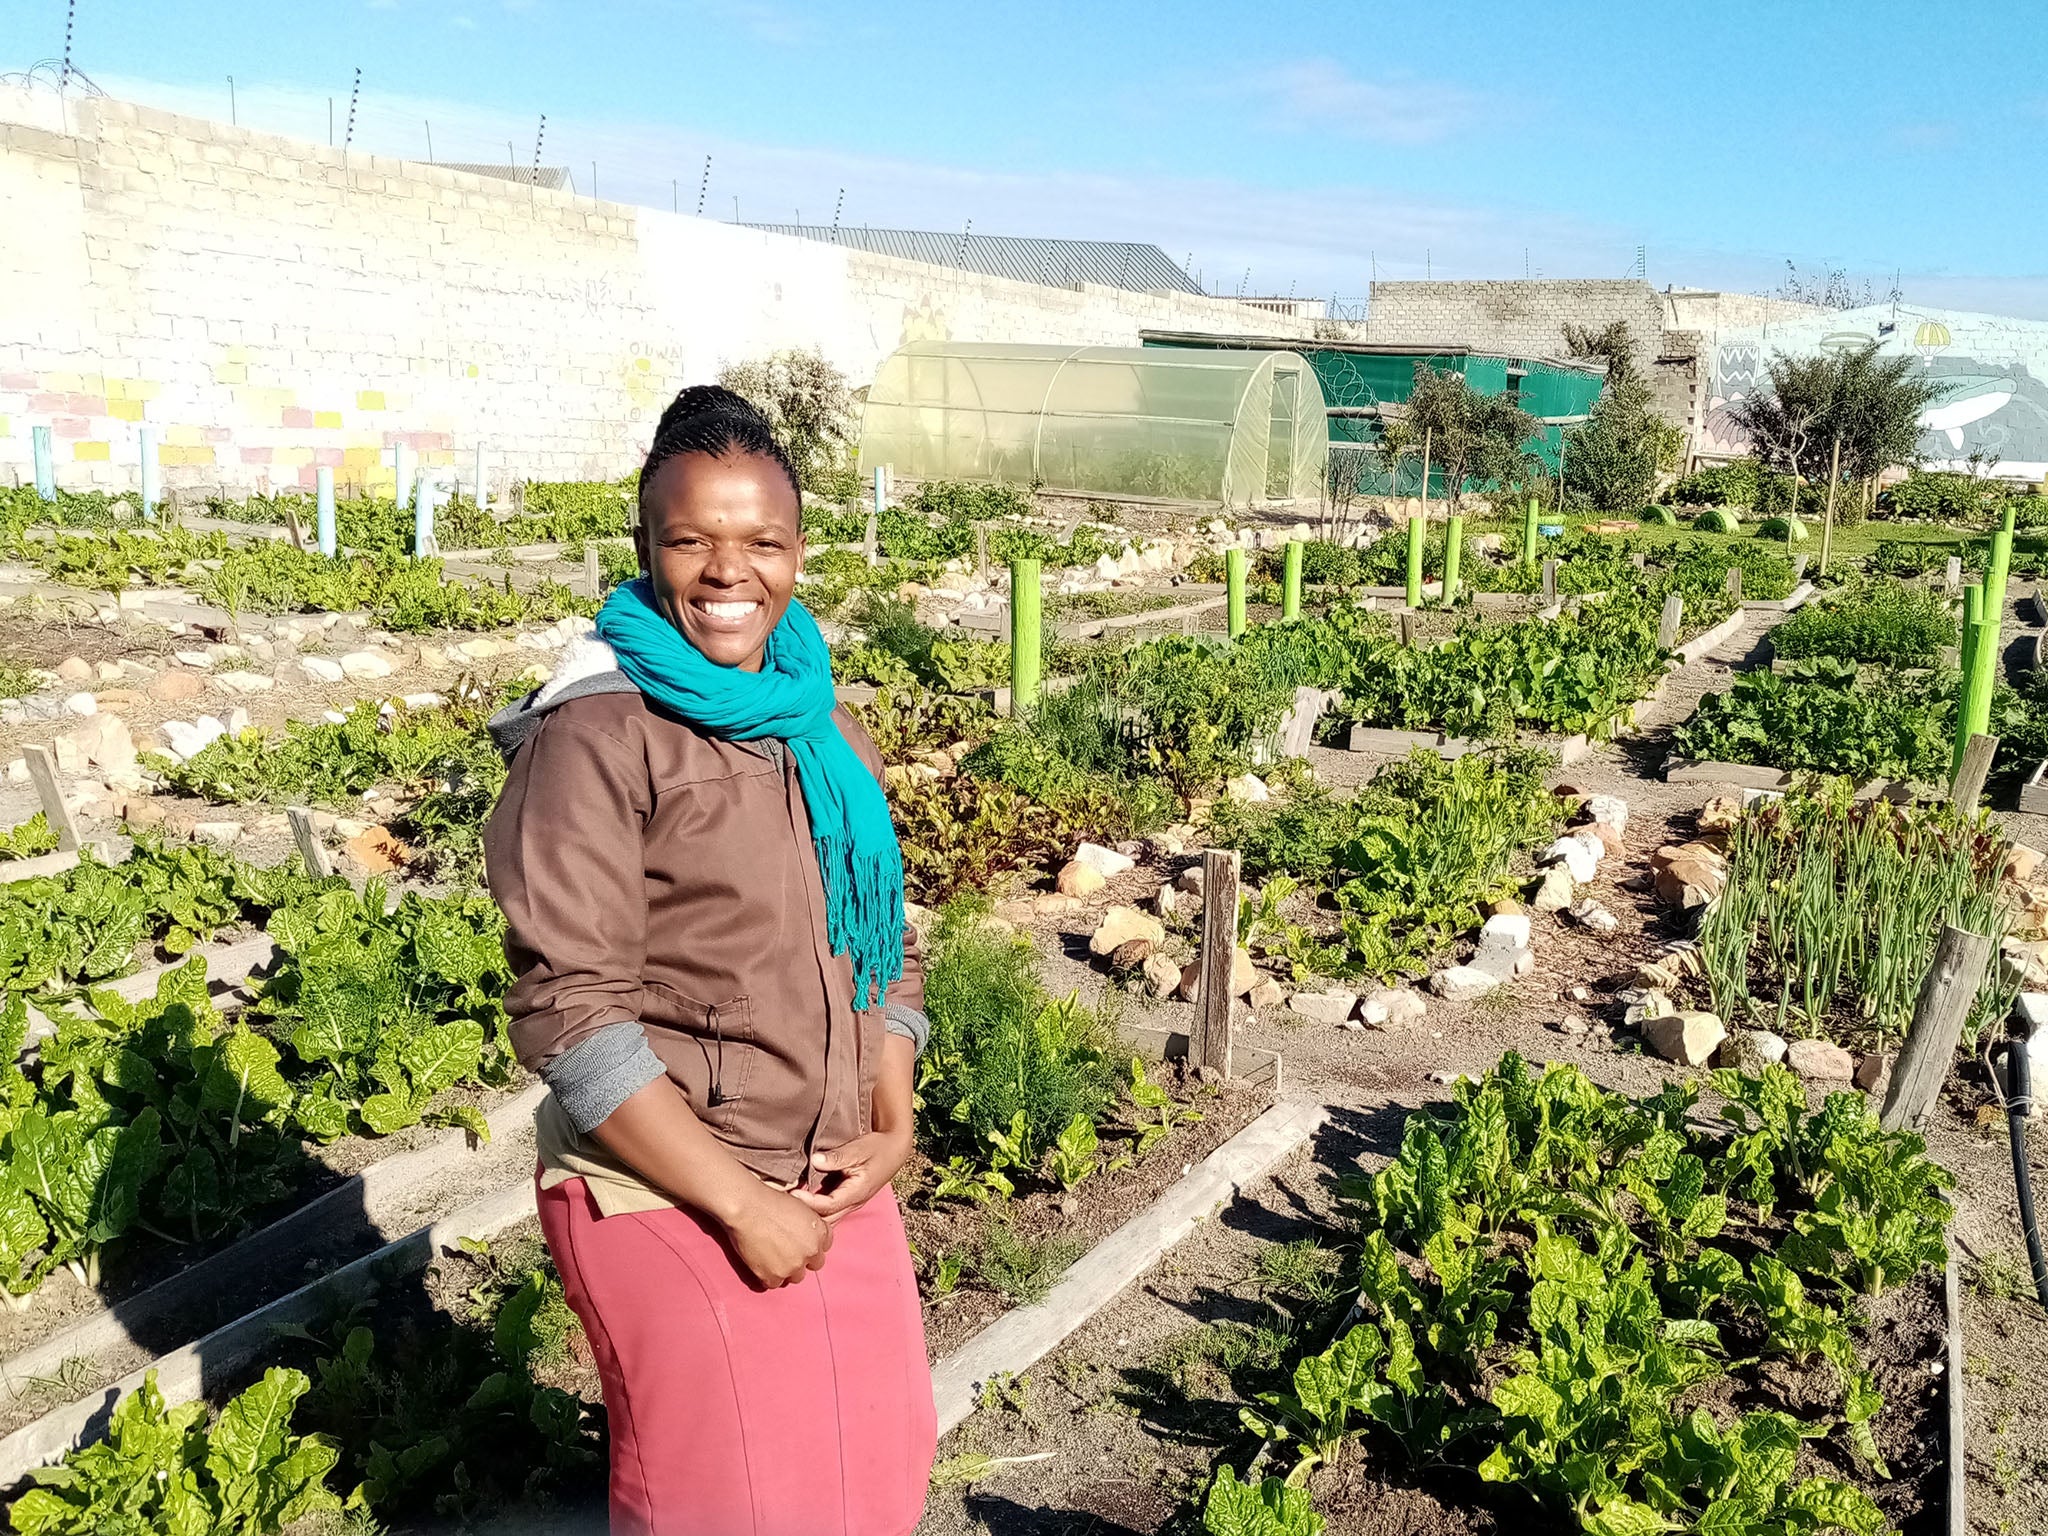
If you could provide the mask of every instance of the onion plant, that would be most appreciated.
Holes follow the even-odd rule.
[[[1701,923],[1702,959],[1716,1010],[1731,1023],[1746,1017],[1784,1032],[1819,1033],[1839,1025],[1886,1040],[1903,1037],[1941,929],[1948,924],[2003,940],[2010,922],[2010,904],[2000,885],[2007,842],[1990,824],[1963,820],[1944,808],[1911,808],[1881,800],[1853,801],[1847,780],[1827,780],[1751,809],[1735,827],[1728,849],[1729,875],[1720,898]],[[2010,1004],[2009,988],[1994,968],[1980,993],[1968,1036]]]

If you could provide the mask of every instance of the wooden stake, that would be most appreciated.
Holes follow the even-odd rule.
[[[1668,595],[1665,601],[1660,619],[1659,636],[1658,642],[1661,649],[1672,650],[1676,648],[1683,615],[1683,602],[1681,596],[1675,592]]]
[[[1962,588],[1962,562],[1959,556],[1949,556],[1946,562],[1944,574],[1944,592],[1950,596],[1956,595]]]
[[[988,529],[986,524],[976,523],[974,527],[975,543],[976,576],[979,583],[985,584],[988,577]]]
[[[1834,439],[1828,498],[1825,507],[1819,569],[1821,575],[1826,575],[1829,564],[1837,494],[1839,487],[1839,473],[1841,454],[1841,439],[1839,433]],[[1797,516],[1796,485],[1795,481],[1795,499],[1793,513]]]
[[[1735,599],[1738,603],[1742,601],[1742,570],[1739,565],[1728,569],[1725,580],[1725,587],[1728,594]]]
[[[1631,555],[1631,564],[1634,570],[1640,573],[1646,570],[1646,554],[1640,551]]]
[[[1405,610],[1398,615],[1400,642],[1402,646],[1412,648],[1415,644],[1415,627],[1416,617],[1414,612]]]
[[[1554,558],[1547,558],[1542,562],[1541,573],[1541,584],[1543,601],[1546,605],[1556,600],[1558,561]]]
[[[1999,741],[1999,737],[1973,732],[1969,737],[1952,782],[1952,806],[1966,816],[1975,814]]]
[[[298,848],[309,875],[316,879],[325,879],[334,873],[332,864],[313,824],[311,811],[304,807],[288,807],[287,814]]]
[[[1991,958],[1992,940],[1987,936],[1945,925],[1919,995],[1910,1031],[1894,1067],[1880,1122],[1886,1132],[1916,1128],[1934,1107],[1954,1060],[1960,1037]]]
[[[63,797],[52,752],[46,745],[32,744],[24,747],[24,756],[43,808],[47,823],[56,835],[58,851],[75,851],[81,846],[81,837],[75,820]]]
[[[871,567],[878,563],[878,514],[870,510],[865,527],[863,542],[863,552],[866,563]]]
[[[602,596],[602,577],[600,556],[598,546],[593,542],[586,542],[584,560],[584,574],[589,593],[593,599]]]
[[[1192,1067],[1208,1067],[1227,1077],[1231,1074],[1234,991],[1232,984],[1236,951],[1241,859],[1235,850],[1207,849],[1203,855],[1203,925],[1200,954],[1201,982],[1189,1052]]]

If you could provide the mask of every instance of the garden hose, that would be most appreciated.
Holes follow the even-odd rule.
[[[2020,1218],[2026,1242],[2036,1294],[2043,1308],[2048,1310],[2048,1262],[2044,1260],[2034,1204],[2026,1142],[2027,1120],[2031,1105],[2030,1042],[2024,1038],[2012,1040],[2007,1047],[2005,1097]]]

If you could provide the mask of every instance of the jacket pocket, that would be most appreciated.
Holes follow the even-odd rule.
[[[714,1005],[701,1003],[655,981],[646,986],[658,999],[659,1007],[646,1009],[651,1021],[663,1023],[678,1040],[675,1049],[659,1051],[681,1081],[699,1118],[720,1129],[730,1129],[746,1099],[757,1051],[750,998],[744,996]],[[652,1019],[657,1011],[669,1018]]]

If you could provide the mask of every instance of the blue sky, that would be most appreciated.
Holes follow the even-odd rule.
[[[1652,282],[1767,290],[1786,262],[1840,266],[1920,302],[2048,317],[2048,70],[2048,7],[2030,4],[1793,3],[1382,6],[1046,3],[1031,6],[644,0],[338,0],[320,5],[183,0],[80,0],[74,59],[113,93],[224,118],[232,73],[242,123],[324,140],[329,95],[344,118],[353,68],[364,69],[357,145],[425,159],[427,122],[440,159],[531,160],[537,114],[549,115],[547,159],[609,198],[693,208],[706,153],[712,156],[707,215],[826,223],[842,186],[848,223],[1154,240],[1221,289],[1362,295],[1370,276],[1625,276],[1643,244]],[[61,51],[63,0],[0,0],[0,70]]]

